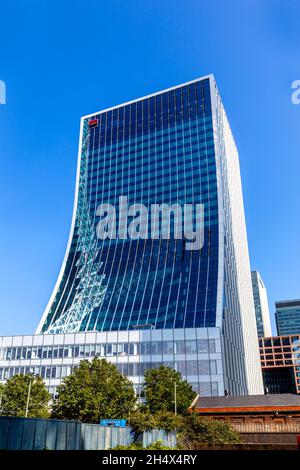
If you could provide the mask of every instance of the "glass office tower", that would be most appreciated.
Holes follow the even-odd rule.
[[[276,323],[277,331],[278,336],[283,336],[287,335],[300,334],[300,299],[291,300],[279,301],[275,302],[276,311],[275,314]]]
[[[204,77],[82,118],[81,125],[76,192],[72,225],[66,254],[56,286],[37,330],[37,334],[66,334],[82,332],[116,332],[149,328],[157,337],[160,331],[191,332],[212,328],[218,330],[221,348],[223,384],[232,394],[263,393],[252,290],[238,155],[213,75]],[[147,220],[147,227],[129,238],[127,228],[123,215],[124,206],[139,205],[148,208],[165,204],[172,208],[189,205],[202,207],[204,212],[192,214],[192,229],[202,223],[203,241],[199,249],[194,249],[185,236],[178,237],[174,222],[170,223],[169,238],[160,235],[164,220],[159,216],[157,231],[152,231],[150,216]],[[99,238],[98,232],[101,215],[98,206],[108,204],[115,208],[113,223],[117,233],[115,237]],[[170,211],[170,221],[175,221],[175,211]]]

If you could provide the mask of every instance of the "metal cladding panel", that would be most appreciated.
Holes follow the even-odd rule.
[[[98,425],[70,421],[50,420],[28,418],[0,417],[0,449],[15,450],[42,450],[46,449],[53,450],[101,450],[113,448],[119,445],[128,445],[133,442],[134,434],[131,427],[102,427]],[[174,438],[163,431],[158,431],[145,437],[146,441],[150,443],[156,440],[161,440],[168,445],[174,442]]]
[[[119,440],[118,438],[119,445],[123,445],[126,446],[130,444],[131,443],[135,433],[134,433],[130,427],[127,427],[123,428],[119,428]]]
[[[9,430],[10,420],[11,419],[7,418],[0,417],[0,449],[7,449],[7,443],[9,434]]]
[[[112,447],[111,442],[112,444],[111,434],[112,436],[112,429],[113,428],[109,427],[104,431],[105,436],[104,447],[104,449],[107,449]]]
[[[176,447],[177,443],[176,434],[175,432],[166,432],[165,430],[159,429],[152,429],[154,430],[150,430],[143,433],[143,447],[146,447],[157,441],[161,441],[163,446],[172,447]]]
[[[92,425],[86,424],[83,425],[84,429],[84,440],[83,444],[84,446],[84,450],[91,450],[92,438],[92,432],[93,428]]]
[[[7,444],[8,449],[14,450],[18,450],[20,449],[22,445],[23,425],[23,419],[15,418],[14,420],[10,422],[9,429],[8,439]]]
[[[47,424],[47,420],[37,420],[36,423],[35,436],[34,441],[34,445],[33,450],[44,450],[46,445]]]
[[[23,426],[24,422],[23,419],[15,418],[9,422],[9,428],[7,444],[7,448],[11,450],[17,450],[21,449],[22,439],[23,430]]]
[[[73,422],[72,422],[70,423],[69,423],[66,429],[66,450],[71,450],[76,448],[76,431],[77,423]]]
[[[22,431],[22,442],[21,449],[24,450],[32,450],[34,449],[34,445],[36,428],[36,420],[30,420],[32,419],[28,420],[24,420],[24,425]]]
[[[46,449],[53,450],[57,449],[56,448],[57,430],[57,421],[53,420],[49,420],[47,424],[47,432],[45,445]]]
[[[113,448],[117,446],[119,441],[119,428],[115,427],[112,427],[111,430],[111,441],[110,448]]]
[[[90,441],[90,445],[89,450],[97,450],[98,446],[98,438],[99,428],[93,428],[91,427]]]
[[[98,449],[105,449],[106,435],[105,430],[100,428],[100,432],[98,438]]]
[[[66,448],[66,440],[67,424],[66,422],[58,421],[57,424],[57,431],[56,446],[56,450],[65,450]]]

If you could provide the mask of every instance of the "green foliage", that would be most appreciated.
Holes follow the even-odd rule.
[[[219,444],[240,443],[240,435],[234,430],[230,424],[225,422],[204,418],[194,413],[185,418],[179,433],[184,437],[185,435],[190,442],[197,443]]]
[[[175,406],[175,391],[174,386],[176,382],[176,392],[177,412],[180,414],[186,414],[189,407],[196,395],[189,383],[183,379],[180,373],[169,367],[162,366],[154,369],[147,369],[145,372],[145,379],[144,392],[146,400],[146,405],[152,413],[156,413],[162,411],[174,412]]]
[[[141,432],[153,429],[162,429],[168,432],[173,431],[181,427],[182,423],[182,417],[174,414],[174,413],[166,411],[161,411],[152,415],[147,408],[141,408],[141,409],[133,413],[130,418],[130,424],[136,433],[141,433]]]
[[[156,421],[154,415],[153,415],[148,411],[150,410],[146,410],[142,411],[135,411],[130,417],[130,419],[129,424],[132,426],[133,430],[137,433],[141,433],[148,430],[156,428]]]
[[[100,419],[107,418],[113,419],[122,418],[128,418],[136,404],[136,398],[132,384],[129,380],[120,374],[115,366],[104,359],[94,358],[92,362],[85,360],[81,361],[79,367],[69,376],[64,379],[61,385],[57,389],[58,395],[53,405],[53,417],[60,419],[79,420],[85,422],[98,423]]]
[[[109,449],[110,450],[143,450],[143,446],[141,442],[135,442],[128,445],[119,445],[113,448]]]
[[[154,442],[145,448],[143,448],[142,443],[133,443],[127,446],[119,445],[112,449],[115,450],[175,450],[172,448],[167,446],[163,446],[163,444],[161,441],[158,441]]]
[[[167,411],[161,411],[155,414],[155,419],[157,424],[156,428],[158,429],[162,429],[168,432],[170,432],[174,431],[178,429],[182,426],[182,416],[180,415],[175,415],[174,413]]]
[[[175,450],[172,447],[164,446],[162,442],[163,441],[158,441],[154,442],[145,448],[148,450]]]
[[[19,417],[23,417],[25,416],[30,380],[31,382],[31,387],[28,411],[28,417],[37,418],[49,418],[49,409],[48,404],[51,397],[47,390],[41,377],[35,377],[31,374],[26,375],[16,375],[8,380],[2,389],[2,397],[1,414],[3,415]]]

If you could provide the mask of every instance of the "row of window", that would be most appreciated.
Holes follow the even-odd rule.
[[[202,397],[214,396],[218,396],[218,382],[190,382],[190,384],[195,392],[199,394]],[[133,384],[133,386],[135,390],[136,395],[140,397],[141,396],[143,395],[143,385],[141,384]],[[48,391],[52,397],[53,398],[57,396],[57,387],[53,386],[52,386],[45,387],[49,390]]]
[[[5,381],[18,374],[29,374],[29,373],[40,376],[44,379],[61,379],[71,374],[74,369],[79,366],[65,365],[50,365],[48,366],[38,366],[16,367],[12,367],[0,368],[0,381]],[[179,372],[180,372],[183,377],[192,376],[217,374],[217,366],[215,360],[205,360],[197,361],[194,360],[190,361],[179,361],[162,363],[166,366],[173,368]],[[160,362],[152,362],[150,363],[120,363],[116,364],[118,371],[124,375],[130,377],[134,377],[143,376],[146,369],[157,368],[163,364]]]
[[[109,121],[106,127],[104,123],[98,122],[99,125],[90,130],[94,147],[98,144],[110,145],[112,141],[120,144],[128,142],[132,140],[136,142],[140,142],[149,139],[153,140],[156,136],[166,138],[171,134],[178,133],[176,134],[186,133],[198,127],[200,132],[204,132],[211,126],[211,122],[207,124],[203,123],[201,125],[201,119],[204,115],[199,116],[195,113],[191,115],[181,113],[180,119],[175,120],[173,114],[168,115],[166,111],[163,116],[155,120],[150,116],[145,119],[140,118],[137,122],[131,122],[117,121],[115,126],[112,126]],[[211,120],[211,114],[207,118]]]
[[[261,348],[264,347],[281,346],[285,346],[297,344],[300,344],[300,337],[299,335],[295,335],[295,336],[288,337],[290,336],[282,337],[276,337],[264,339],[260,339],[259,341],[259,345]]]
[[[196,120],[190,120],[187,122],[183,122],[179,123],[172,127],[170,125],[168,128],[155,131],[156,132],[150,132],[143,134],[143,136],[130,139],[130,146],[133,142],[140,143],[140,142],[145,143],[148,141],[163,139],[173,135],[182,133],[190,130],[199,129],[200,132],[204,132],[213,128],[212,123],[212,116],[205,116],[197,118]],[[119,147],[120,143],[118,143],[111,145],[106,144],[106,148],[114,149]],[[122,146],[128,142],[126,140],[122,140]]]
[[[147,146],[142,144],[138,146],[132,145],[132,144],[126,147],[120,146],[113,150],[111,150],[109,146],[102,145],[101,149],[89,150],[89,157],[88,165],[89,169],[93,166],[102,165],[109,160],[112,165],[115,161],[117,163],[121,160],[123,165],[125,163],[130,163],[130,164],[149,160],[152,156],[153,161],[163,162],[168,155],[176,157],[183,156],[198,157],[199,163],[204,163],[204,159],[213,160],[214,141],[212,135],[210,135],[206,138],[202,138],[201,140],[197,137],[190,138],[188,137],[183,138],[178,142],[174,141],[171,146],[168,142],[157,144],[154,140]]]
[[[144,182],[134,183],[135,192],[137,193],[136,189],[139,188],[143,191],[140,192],[148,195],[155,194],[157,198],[158,194],[163,194],[163,187],[158,191],[156,182],[154,180],[152,186],[147,186],[147,190],[145,187]],[[197,187],[197,193],[208,193],[210,189],[217,189],[217,183],[214,177],[211,183],[205,184],[201,184],[199,178],[199,187]],[[170,196],[171,191],[173,186],[166,185],[165,190],[167,195]],[[103,199],[105,196],[105,192],[106,192],[107,196],[106,197],[109,197],[113,191],[109,191],[109,188],[105,191],[103,191]],[[179,183],[184,184],[185,182],[185,177],[180,177],[177,181],[178,185]],[[96,196],[100,189],[90,192],[90,197]],[[196,179],[193,179],[193,184],[196,185],[197,181]],[[177,189],[177,186],[174,186],[173,191],[174,193]],[[119,188],[122,188],[122,184],[120,184]],[[135,193],[135,197],[138,195]],[[115,187],[113,186],[113,187],[115,191]],[[102,196],[102,191],[101,194]]]
[[[190,169],[187,170],[183,168],[174,170],[174,168],[162,169],[155,171],[152,167],[151,173],[144,170],[144,171],[135,172],[133,171],[124,173],[122,172],[120,177],[119,175],[121,171],[117,174],[111,172],[111,170],[107,169],[107,173],[103,175],[106,184],[115,187],[121,187],[127,185],[135,186],[142,183],[147,187],[159,184],[158,180],[166,179],[163,183],[168,185],[169,187],[176,186],[176,181],[179,176],[183,172],[186,178],[191,177],[192,183],[198,182],[201,190],[205,184],[216,181],[216,173],[214,169],[205,175],[199,175],[198,168],[194,170]],[[98,179],[93,178],[96,183],[88,186],[88,191],[90,191],[101,186],[102,182]]]
[[[281,358],[281,360],[277,359],[279,360],[275,360],[261,361],[261,366],[264,367],[271,367],[284,366],[288,366],[286,365],[292,366],[294,363],[295,362],[291,360],[287,360],[283,361]]]
[[[292,346],[294,347],[288,346],[279,346],[279,347],[261,348],[260,351],[261,354],[266,354],[281,353],[289,352],[289,354],[292,350],[296,351],[300,349],[300,346]]]
[[[144,355],[159,355],[182,354],[212,353],[216,352],[215,343],[214,339],[201,339],[197,340],[186,340],[155,342],[128,343],[94,344],[55,346],[39,346],[9,347],[0,349],[0,360],[38,359],[67,358],[76,357],[92,357],[97,356],[102,357],[109,356]]]
[[[109,168],[111,170],[109,171],[118,170],[118,172],[126,173],[130,172],[133,173],[138,170],[147,168],[148,167],[155,170],[165,170],[169,169],[171,164],[177,164],[176,169],[181,169],[181,167],[188,168],[193,168],[201,170],[201,173],[206,174],[206,172],[211,171],[215,169],[215,155],[213,147],[210,152],[206,150],[201,152],[197,151],[185,154],[186,160],[179,164],[176,158],[170,159],[165,157],[165,155],[156,156],[154,160],[147,155],[140,159],[117,160],[109,161],[105,160],[102,162],[89,162],[88,167],[89,165],[88,174],[90,179],[97,179],[99,173],[103,173],[104,170]],[[201,155],[206,158],[201,159]],[[178,154],[173,154],[177,157],[178,157]]]
[[[180,97],[175,96],[176,102],[172,102],[174,96],[168,95],[157,95],[158,102],[156,103],[147,99],[130,104],[132,105],[121,106],[112,111],[104,112],[94,116],[99,118],[99,127],[92,129],[113,132],[125,127],[126,129],[130,128],[143,127],[152,123],[158,124],[161,121],[172,121],[174,126],[179,126],[182,121],[182,116],[193,119],[202,117],[204,108],[206,104],[204,98],[197,98],[193,97],[192,101],[187,101],[184,103],[179,103]],[[170,97],[170,100],[159,100],[163,96]]]
[[[182,175],[182,173],[186,179],[192,178],[192,182],[197,182],[203,191],[204,185],[214,181],[216,174],[214,167],[209,172],[205,170],[206,171],[199,172],[198,165],[189,165],[184,168],[177,168],[175,163],[172,168],[160,168],[155,169],[154,167],[137,171],[135,168],[131,168],[123,172],[121,168],[114,169],[106,168],[101,171],[101,177],[97,173],[93,173],[93,179],[90,178],[88,190],[94,189],[102,184],[103,180],[108,184],[114,187],[120,188],[129,184],[136,186],[137,183],[141,184],[142,182],[147,188],[151,183],[154,188],[158,180],[165,180],[163,184],[176,188],[177,183]]]
[[[184,143],[188,144],[191,142],[204,142],[213,139],[213,130],[212,126],[206,128],[205,132],[195,126],[194,126],[181,133],[177,130],[164,135],[164,137],[156,137],[154,134],[152,137],[143,139],[139,143],[135,140],[127,141],[123,141],[123,140],[116,145],[107,146],[105,144],[93,152],[91,142],[91,148],[89,152],[89,156],[103,156],[104,154],[103,149],[111,154],[117,153],[126,149],[135,152],[141,150],[149,150],[154,147],[164,147],[175,146]]]
[[[162,162],[171,159],[176,160],[179,156],[184,157],[191,157],[193,156],[199,160],[201,156],[205,158],[208,156],[208,151],[214,149],[214,141],[211,135],[206,138],[199,139],[198,137],[191,138],[187,137],[173,141],[171,146],[169,141],[163,144],[157,145],[155,141],[151,142],[148,146],[139,145],[141,146],[130,147],[125,151],[124,147],[111,151],[110,151],[105,148],[102,152],[93,153],[88,164],[89,169],[92,167],[100,167],[109,160],[124,164],[129,163],[131,164],[140,161],[152,160],[152,163],[163,156]],[[210,151],[211,161],[214,154]]]
[[[295,363],[296,362],[299,362],[300,364],[300,354],[285,353],[284,355],[282,354],[270,354],[262,355],[261,353],[261,360],[273,360],[282,359],[280,360],[287,359],[293,359]]]
[[[192,203],[194,203],[195,199],[194,188],[187,188],[182,190],[178,189],[176,191],[176,200],[172,198],[173,199],[169,202],[170,206],[173,203],[177,203],[181,204],[188,203],[190,202],[186,199],[186,195],[193,195]],[[201,204],[199,203],[205,204],[205,207],[210,209],[217,206],[218,202],[216,198],[217,196],[217,191],[212,191],[208,193],[207,192],[199,198],[200,199],[195,202]],[[91,212],[99,203],[104,202],[103,194],[99,194],[91,200],[94,202],[90,202],[90,207]],[[170,196],[170,190],[166,190],[162,191],[157,188],[157,193],[162,194],[164,193]],[[121,191],[119,195],[116,191],[113,200],[117,200],[118,196],[125,195]],[[146,198],[148,204],[156,203],[151,201],[151,200],[148,194]],[[138,191],[142,196],[143,190]],[[109,200],[105,200],[105,202],[109,202]],[[130,198],[129,203],[130,205]]]
[[[179,152],[179,149],[171,149],[163,151],[164,150],[158,149],[149,153],[139,152],[135,154],[128,154],[128,159],[126,158],[127,154],[117,155],[113,157],[109,154],[105,154],[103,160],[92,160],[89,162],[87,167],[89,175],[99,173],[106,169],[119,169],[119,171],[130,171],[132,172],[148,167],[152,169],[156,169],[167,170],[172,164],[189,168],[194,167],[205,171],[209,165],[213,167],[215,163],[215,155],[213,142],[207,142],[206,145],[199,149],[195,147],[192,149],[185,148],[183,152]]]
[[[111,193],[107,193],[107,200],[103,199],[105,194],[98,194],[92,197],[89,206],[90,212],[92,216],[97,215],[92,212],[96,211],[97,207],[105,201],[105,203],[113,204],[114,206],[114,201],[110,202],[111,200]],[[206,214],[210,214],[217,206],[218,208],[218,203],[217,199],[211,199],[206,205],[201,198],[201,202],[194,202],[190,203],[186,201],[182,203],[179,195],[179,200],[178,204],[204,204]],[[145,194],[142,190],[136,192],[135,196],[135,200],[141,203],[144,203],[146,198]],[[163,195],[162,199],[168,200],[170,199],[170,190],[164,192],[162,191],[158,191],[157,195]],[[154,202],[149,199],[149,203],[150,209],[152,204],[156,203],[157,205],[162,203]],[[193,194],[193,189],[185,191],[188,193]],[[174,196],[174,191],[173,193],[171,196]],[[118,215],[118,212],[115,214]],[[168,204],[171,205],[171,203]]]
[[[188,96],[188,89],[186,89],[186,93],[182,95],[175,90],[174,93],[170,92],[163,93],[151,98],[146,98],[134,102],[130,104],[117,107],[113,110],[107,111],[94,115],[100,119],[103,130],[107,126],[111,129],[115,129],[122,125],[134,127],[135,125],[140,126],[142,122],[152,122],[170,117],[175,117],[175,115],[189,114],[191,112],[202,110],[210,101],[209,94],[201,96],[198,90],[198,95]]]
[[[123,166],[126,163],[130,164],[139,162],[144,163],[145,160],[151,158],[154,166],[156,161],[160,162],[172,159],[175,165],[180,157],[188,159],[197,158],[198,163],[200,163],[200,158],[202,155],[205,159],[203,163],[214,162],[214,153],[213,155],[214,146],[213,141],[209,141],[202,145],[203,146],[198,146],[198,144],[191,145],[191,144],[184,146],[179,146],[175,149],[157,149],[146,154],[143,152],[139,152],[133,155],[132,153],[124,153],[122,156],[118,155],[114,156],[117,157],[122,158],[122,162]],[[93,167],[89,169],[90,173],[95,173],[98,168],[94,160],[93,163]],[[106,154],[106,161],[112,157]],[[126,156],[130,157],[127,159],[123,158]],[[99,172],[102,166],[99,165]],[[105,165],[107,169],[109,165]],[[116,162],[115,157],[113,161]],[[99,163],[103,163],[101,160]]]

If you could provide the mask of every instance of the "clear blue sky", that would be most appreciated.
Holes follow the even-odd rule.
[[[0,288],[0,335],[30,333],[34,332],[54,286],[65,251],[72,215],[80,116],[211,73],[215,75],[239,150],[243,184],[250,253],[252,267],[259,270],[267,286],[271,311],[275,300],[300,297],[300,107],[291,103],[291,83],[300,77],[300,1],[153,0],[16,1],[1,3],[0,54],[0,78],[7,84],[7,105],[0,105],[1,196],[0,201],[1,225],[0,239],[1,253]]]

